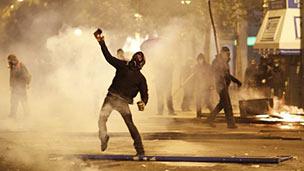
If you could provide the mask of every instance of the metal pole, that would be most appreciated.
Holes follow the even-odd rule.
[[[218,44],[217,35],[214,22],[212,11],[211,6],[211,2],[212,1],[208,0],[208,4],[210,17],[212,25],[214,36],[216,47],[217,54],[219,54],[219,49]],[[194,75],[195,75],[197,71],[195,72],[194,72],[189,76],[188,76],[178,89],[175,92],[174,90],[173,96],[175,96],[187,82],[191,80]]]
[[[59,157],[63,157],[67,159],[72,158],[76,158],[74,157],[84,160],[103,160],[124,161],[136,161],[155,162],[159,161],[174,162],[203,162],[224,163],[256,163],[263,164],[261,163],[268,164],[278,164],[285,161],[290,160],[294,157],[292,156],[277,156],[271,157],[263,156],[259,157],[253,156],[244,156],[246,157],[238,156],[226,156],[222,157],[204,156],[143,156],[121,155],[115,155],[107,154],[109,155],[95,154],[78,154],[74,155],[69,155],[65,156],[55,155],[51,155],[49,159],[54,160]]]
[[[219,54],[219,49],[218,45],[217,34],[214,21],[212,11],[211,4],[211,0],[208,0],[208,4],[210,17],[213,30],[214,36],[216,47],[217,54]]]
[[[300,9],[301,25],[301,48],[300,52],[301,58],[300,65],[301,63],[300,70],[300,80],[301,78],[300,84],[303,85],[304,85],[304,29],[303,31],[304,25],[304,3],[303,1],[304,0],[300,1]],[[304,100],[303,102],[304,96],[304,86],[299,86],[301,87],[300,90],[300,105],[303,109],[304,105]]]

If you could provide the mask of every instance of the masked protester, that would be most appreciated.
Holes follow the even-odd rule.
[[[213,76],[212,69],[211,65],[206,62],[205,60],[205,56],[201,53],[197,56],[197,63],[195,67],[195,73],[196,73],[195,78],[195,82],[196,102],[196,110],[197,118],[203,117],[202,116],[202,105],[206,106],[210,111],[210,113],[213,109],[213,107],[211,101],[211,97],[212,97],[210,89],[212,88],[213,84]]]
[[[98,123],[99,127],[99,137],[101,141],[101,150],[104,151],[106,150],[109,139],[107,132],[106,122],[113,109],[119,112],[123,118],[125,123],[127,126],[132,138],[134,141],[134,146],[136,150],[136,155],[140,156],[144,155],[144,149],[141,137],[137,129],[132,120],[132,115],[130,110],[129,105],[133,103],[133,98],[140,92],[141,97],[141,101],[137,103],[140,110],[144,110],[144,106],[148,103],[148,92],[146,80],[144,76],[140,71],[145,63],[145,58],[143,52],[136,52],[133,56],[131,60],[127,63],[112,56],[109,51],[105,43],[104,38],[101,34],[101,30],[99,28],[94,34],[101,47],[102,52],[107,62],[113,66],[116,70],[116,73],[111,85],[108,90],[108,93],[101,108],[100,115]]]
[[[231,82],[231,81],[235,83],[240,87],[242,84],[241,82],[230,74],[229,67],[230,55],[230,51],[228,47],[222,47],[221,52],[219,55],[217,55],[212,64],[213,70],[215,75],[215,79],[216,89],[219,95],[220,99],[220,101],[207,119],[207,123],[208,122],[210,126],[215,127],[213,123],[214,119],[215,119],[217,114],[223,109],[224,109],[226,119],[228,128],[238,128],[235,124],[235,120],[233,116],[233,112],[229,92],[229,86]]]
[[[10,72],[10,78],[11,96],[11,100],[10,117],[15,118],[16,116],[18,105],[21,104],[23,108],[25,116],[29,115],[29,110],[27,98],[27,89],[29,86],[31,80],[31,76],[28,71],[24,64],[19,61],[15,55],[9,55],[7,59],[8,59],[8,61]]]

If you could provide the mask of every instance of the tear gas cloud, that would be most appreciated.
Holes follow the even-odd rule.
[[[24,34],[29,35],[32,40],[31,42],[21,41],[11,45],[8,50],[3,50],[3,52],[15,53],[28,68],[32,75],[32,82],[28,92],[31,111],[31,119],[26,122],[18,123],[24,125],[29,129],[40,129],[72,131],[91,131],[96,130],[99,110],[115,72],[115,69],[110,66],[105,60],[102,54],[99,46],[92,34],[96,28],[94,27],[81,26],[75,27],[64,25],[59,29],[58,34],[48,37],[44,43],[38,46],[34,40],[36,33],[45,28],[42,27],[54,28],[49,25],[40,25],[35,22],[41,22],[43,16],[50,16],[45,14],[36,16],[34,24],[30,26],[31,30],[23,30]],[[147,52],[144,50],[147,60],[142,72],[145,74],[148,81],[150,100],[145,113],[138,116],[141,117],[155,113],[156,101],[155,84],[162,80],[164,85],[170,80],[159,79],[159,74],[164,75],[171,75],[169,69],[173,70],[173,90],[179,89],[179,75],[181,71],[181,67],[188,58],[195,58],[194,54],[198,53],[203,44],[198,43],[197,52],[193,52],[193,48],[188,42],[197,35],[201,35],[198,30],[194,29],[190,32],[186,32],[185,25],[189,25],[191,21],[180,18],[173,18],[166,26],[158,31],[159,37],[159,41],[148,48]],[[1,117],[4,118],[9,114],[9,74],[6,65],[6,56],[9,54],[0,54],[3,56],[1,60],[2,70],[1,85],[1,90],[4,96],[2,99]],[[113,56],[116,56],[116,50],[129,42],[127,38],[120,39],[115,35],[119,35],[125,30],[104,30],[106,42]],[[177,94],[174,100],[177,108],[179,108],[180,98]],[[19,114],[22,114],[22,108],[19,107]],[[136,107],[134,107],[133,113],[137,113]],[[127,57],[130,59],[132,54],[130,52]],[[146,39],[148,35],[142,35]],[[58,16],[54,15],[55,21]],[[131,36],[135,34],[130,33]]]
[[[99,46],[92,33],[100,26],[105,34],[105,40],[112,55],[116,56],[116,49],[123,48],[127,51],[137,50],[138,47],[129,47],[128,37],[134,37],[137,30],[130,31],[122,26],[103,28],[103,25],[85,24],[85,18],[71,18],[72,14],[65,13],[63,8],[51,8],[50,10],[39,12],[27,12],[19,25],[22,25],[21,34],[17,41],[13,41],[5,47],[0,47],[0,91],[1,95],[0,104],[0,130],[6,130],[37,131],[42,133],[36,136],[32,135],[28,137],[17,137],[13,140],[30,138],[38,143],[42,135],[54,132],[97,132],[97,124],[99,111],[108,88],[115,73],[115,69],[106,62],[102,54]],[[135,104],[131,108],[132,113],[136,115],[134,118],[139,124],[141,120],[156,113],[156,105],[157,97],[155,88],[157,85],[166,86],[169,82],[168,78],[172,78],[172,92],[179,92],[174,95],[175,108],[179,111],[182,91],[177,91],[180,87],[181,82],[180,77],[184,63],[190,58],[195,62],[196,55],[204,50],[204,39],[211,35],[205,35],[199,23],[195,23],[195,15],[189,15],[169,18],[168,22],[155,30],[141,25],[142,29],[154,30],[150,33],[140,35],[143,40],[151,38],[156,31],[160,41],[143,50],[147,60],[142,72],[147,77],[150,98],[145,112],[139,113]],[[8,119],[10,95],[9,80],[9,72],[6,59],[9,53],[15,54],[28,68],[32,76],[32,81],[28,92],[31,114],[29,118],[22,118],[22,108],[19,107],[17,121]],[[121,117],[114,112],[110,118],[108,126],[110,131],[128,131]],[[115,17],[127,15],[130,10],[130,6],[120,7],[119,15],[117,12],[107,13],[107,20],[115,20]],[[80,9],[83,4],[78,0],[77,3],[70,4],[71,8]],[[66,23],[58,24],[61,18],[68,18],[75,22],[73,25],[69,19]],[[124,23],[134,24],[134,18],[126,18]],[[90,9],[90,15],[96,13],[101,9]],[[14,153],[25,162],[29,162],[20,154]],[[147,23],[157,22],[147,17]],[[211,46],[211,54],[215,53],[214,46]],[[15,148],[20,153],[26,149]],[[127,58],[131,58],[132,53],[128,53]],[[52,147],[51,143],[47,148]],[[13,40],[15,35],[11,35]],[[139,100],[138,96],[135,101]]]
[[[74,25],[68,19],[65,23],[59,24],[62,18],[69,18],[71,14],[60,8],[51,8],[38,12],[26,11],[23,18],[18,25],[23,26],[18,41],[13,41],[5,48],[0,48],[1,62],[0,91],[2,95],[0,106],[0,116],[3,122],[2,127],[6,129],[14,129],[11,122],[6,119],[9,112],[10,91],[8,82],[9,74],[6,58],[9,53],[14,53],[28,68],[32,75],[32,82],[28,91],[31,114],[30,119],[17,124],[21,124],[28,129],[42,129],[63,131],[95,131],[97,127],[98,113],[115,71],[105,60],[98,44],[92,34],[97,27],[101,27],[105,35],[106,42],[112,54],[116,57],[116,49],[123,48],[127,53],[127,58],[131,59],[132,51],[138,50],[141,42],[148,39],[154,39],[156,34],[158,41],[142,49],[146,57],[146,64],[142,71],[147,78],[150,98],[146,111],[136,117],[146,117],[157,112],[157,98],[155,86],[161,86],[164,90],[172,78],[172,92],[174,92],[174,107],[179,110],[183,92],[180,86],[182,82],[180,78],[182,67],[190,58],[196,64],[196,57],[199,53],[204,52],[205,40],[211,37],[203,32],[203,28],[196,20],[197,16],[190,12],[185,16],[177,16],[168,18],[167,23],[155,28],[148,28],[150,23],[158,21],[149,16],[144,16],[146,25],[137,25],[144,30],[153,30],[140,34],[138,30],[123,29],[125,27],[111,27],[103,28],[103,25],[97,26],[93,23],[80,25],[86,22],[84,18],[73,19]],[[132,7],[128,6],[118,6],[121,13],[119,17],[124,15],[128,16]],[[84,4],[67,2],[69,9],[77,9]],[[205,56],[210,60],[215,52],[212,36],[210,40],[211,47],[210,56]],[[134,24],[134,18],[125,18],[124,23]],[[92,15],[99,10],[86,6]],[[112,9],[107,9],[106,14],[118,17],[116,13],[110,13]],[[138,114],[136,107],[132,106],[132,113]],[[203,16],[203,21],[209,21],[209,17]],[[241,93],[243,99],[247,97],[246,93]],[[23,112],[19,106],[19,114]],[[160,5],[171,4],[165,2]],[[161,4],[157,1],[156,6]],[[11,35],[13,40],[15,35]],[[211,78],[206,78],[207,82]]]

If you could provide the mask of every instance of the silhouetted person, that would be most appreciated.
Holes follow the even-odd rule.
[[[29,108],[27,98],[27,89],[29,86],[31,80],[31,76],[28,71],[28,70],[24,64],[19,61],[15,55],[9,55],[8,58],[8,62],[10,70],[10,80],[11,96],[11,100],[10,117],[15,118],[16,116],[18,105],[21,104],[23,108],[24,112],[24,115],[29,115]]]
[[[173,104],[172,89],[173,74],[174,66],[173,56],[172,51],[168,48],[162,48],[160,49],[159,45],[163,46],[164,45],[160,44],[161,39],[159,38],[155,38],[155,37],[145,41],[141,46],[140,48],[149,56],[151,60],[150,60],[152,68],[152,72],[155,80],[155,85],[157,100],[157,109],[158,115],[162,115],[164,113],[165,107],[166,106],[170,115],[175,115],[175,112]]]
[[[188,60],[187,60],[185,65],[183,67],[181,73],[181,79],[184,84],[182,85],[183,87],[183,97],[181,107],[182,111],[190,111],[191,102],[193,101],[194,89],[194,77],[193,63],[191,59],[190,59]]]
[[[254,60],[251,60],[249,65],[246,69],[245,74],[245,86],[249,88],[256,88],[257,84],[258,70],[258,65],[256,64],[256,60],[252,59]]]
[[[230,128],[238,128],[235,124],[235,120],[233,116],[233,111],[230,97],[229,92],[229,86],[231,82],[231,81],[235,83],[240,87],[242,85],[241,82],[230,74],[229,66],[230,56],[230,51],[228,47],[222,47],[221,52],[219,55],[217,55],[212,64],[213,70],[214,71],[216,88],[220,98],[220,101],[207,119],[208,122],[210,126],[215,127],[213,123],[218,113],[223,109],[224,109],[226,121],[227,121],[227,127]]]
[[[260,62],[258,66],[257,84],[257,87],[264,93],[266,97],[270,97],[271,78],[271,77],[272,59],[264,56],[262,56],[260,60]]]
[[[140,71],[145,63],[145,58],[143,52],[136,52],[133,56],[131,60],[127,63],[112,56],[109,51],[105,43],[104,38],[101,34],[101,30],[99,28],[94,34],[101,47],[102,52],[107,62],[113,66],[116,69],[116,73],[111,85],[108,90],[108,93],[101,108],[100,115],[98,123],[99,127],[99,137],[101,141],[101,150],[104,151],[106,150],[109,139],[107,132],[106,122],[113,109],[119,112],[123,118],[134,141],[134,146],[136,150],[136,156],[141,156],[145,154],[144,149],[141,137],[136,127],[133,122],[129,104],[133,104],[133,98],[140,92],[141,97],[141,101],[137,103],[140,109],[143,110],[148,101],[148,90],[146,80],[144,76]]]
[[[202,106],[206,106],[212,113],[213,108],[211,100],[212,99],[211,91],[211,87],[212,87],[214,82],[212,68],[210,64],[206,62],[205,57],[201,52],[197,57],[197,63],[195,67],[195,84],[196,104],[196,115],[199,119],[202,115]]]
[[[282,99],[283,93],[285,90],[285,76],[284,72],[281,68],[280,64],[279,63],[275,63],[273,68],[271,72],[271,87],[274,91],[274,96],[276,96]]]
[[[168,110],[168,114],[171,115],[175,115],[175,111],[173,105],[172,89],[173,69],[173,64],[168,64],[168,62],[165,63],[159,62],[156,69],[156,67],[155,67],[153,72],[154,72],[156,80],[157,80],[155,83],[156,88],[157,100],[157,104],[158,114],[161,115],[163,114],[164,110],[164,106],[166,105]]]

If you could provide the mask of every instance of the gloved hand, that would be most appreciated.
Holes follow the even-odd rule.
[[[104,36],[102,34],[102,30],[98,28],[94,33],[94,35],[97,41],[100,42],[102,40],[104,40]]]
[[[138,101],[140,102],[137,102],[137,104],[139,111],[144,111],[145,105],[146,104],[142,101]]]

